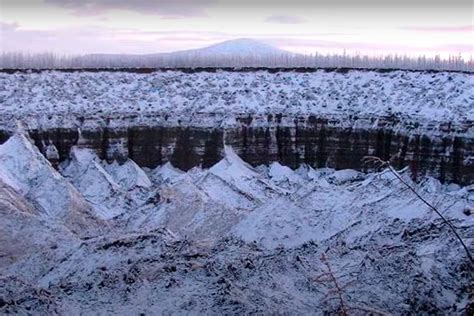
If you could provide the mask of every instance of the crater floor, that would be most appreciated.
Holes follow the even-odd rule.
[[[313,313],[336,312],[340,305],[333,283],[327,274],[328,266],[342,287],[343,301],[353,313],[467,313],[471,285],[473,281],[471,266],[459,242],[435,214],[409,191],[387,170],[366,174],[351,170],[313,169],[307,165],[294,170],[276,163],[255,168],[242,161],[230,146],[226,146],[223,160],[207,169],[193,168],[185,173],[168,163],[153,169],[142,169],[131,160],[110,163],[100,160],[90,148],[72,147],[69,159],[61,163],[56,171],[24,132],[18,132],[0,147],[0,312],[25,314],[190,313]],[[412,183],[408,170],[400,170],[401,176],[448,218],[472,250],[474,186],[445,185],[427,176],[418,183]]]

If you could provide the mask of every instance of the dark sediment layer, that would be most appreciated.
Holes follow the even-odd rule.
[[[156,72],[177,71],[185,73],[192,73],[207,72],[211,73],[219,71],[236,72],[245,72],[266,71],[270,73],[285,72],[290,72],[309,73],[321,70],[328,72],[346,73],[350,71],[358,70],[375,71],[380,73],[384,73],[398,71],[432,73],[446,72],[457,73],[465,73],[469,74],[473,71],[465,70],[425,69],[384,68],[360,67],[291,67],[286,67],[204,67],[161,67],[157,68],[143,67],[134,67],[130,68],[122,67],[106,67],[102,68],[98,67],[72,68],[1,68],[0,73],[12,74],[19,73],[38,73],[50,71],[54,71],[67,73],[86,72],[121,72],[145,74]]]
[[[281,125],[277,121],[271,122],[266,126],[254,126],[242,119],[239,127],[225,128],[151,126],[134,126],[126,128],[117,128],[105,127],[81,130],[81,136],[77,129],[58,128],[46,130],[29,130],[30,136],[46,156],[46,146],[53,144],[57,149],[60,161],[67,159],[72,146],[78,144],[95,150],[100,158],[110,161],[131,158],[142,167],[154,168],[169,161],[175,166],[183,170],[188,170],[195,166],[210,167],[223,157],[224,143],[232,146],[242,159],[253,165],[266,164],[277,161],[294,169],[304,163],[316,168],[325,167],[364,170],[361,160],[366,155],[377,156],[385,160],[391,159],[393,165],[400,168],[408,165],[415,177],[425,174],[433,176],[444,182],[453,182],[466,185],[474,183],[474,139],[457,134],[422,135],[396,131],[390,128],[352,128],[331,126],[324,120],[311,117],[302,124],[296,121],[293,126]],[[0,144],[8,139],[10,133],[0,131]],[[54,164],[58,163],[57,157],[48,157]]]

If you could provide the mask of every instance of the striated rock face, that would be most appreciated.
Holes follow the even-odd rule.
[[[133,125],[126,128],[106,125],[80,129],[60,128],[45,130],[30,130],[30,136],[34,139],[35,143],[53,164],[68,158],[71,146],[78,144],[83,147],[93,149],[101,159],[124,161],[129,157],[142,167],[154,168],[169,161],[175,166],[183,170],[188,170],[195,166],[201,165],[205,168],[211,167],[223,157],[224,144],[232,146],[236,153],[247,162],[253,165],[267,164],[276,161],[295,169],[302,164],[307,164],[313,167],[331,167],[337,169],[353,169],[362,170],[361,157],[368,155],[374,155],[386,160],[391,159],[393,164],[397,167],[409,166],[415,176],[426,174],[436,177],[443,182],[453,182],[461,184],[471,184],[474,180],[474,138],[459,133],[419,131],[393,128],[393,126],[353,127],[332,124],[326,119],[319,119],[313,116],[283,121],[278,117],[269,116],[264,124],[255,124],[255,118],[249,117],[237,119],[237,123],[227,127],[217,124],[215,128],[172,125],[152,126]],[[8,138],[8,132],[0,132],[0,143]]]

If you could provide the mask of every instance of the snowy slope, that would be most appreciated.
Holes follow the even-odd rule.
[[[199,184],[206,189],[213,185],[213,181],[216,187],[208,190],[208,194],[212,196],[216,199],[223,199],[228,203],[235,203],[234,208],[252,208],[264,202],[273,196],[282,192],[280,189],[273,185],[257,172],[253,167],[242,160],[233,150],[230,146],[225,146],[225,155],[223,159],[209,169],[209,173],[220,180],[216,181],[209,177],[207,177]],[[229,189],[228,196],[224,193],[226,188]],[[240,198],[245,198],[246,201],[241,201]]]
[[[43,216],[57,221],[65,222],[69,227],[77,229],[89,225],[93,226],[94,221],[89,205],[77,190],[53,168],[49,162],[30,141],[24,133],[20,132],[11,137],[7,142],[0,146],[0,180],[10,186],[22,196],[31,201],[41,214]]]
[[[144,170],[139,167],[134,161],[129,159],[122,164],[115,162],[105,165],[105,168],[108,172],[113,178],[116,183],[117,183],[123,188],[128,191],[141,188],[146,189],[151,187],[152,183],[146,174]]]
[[[263,71],[247,72],[185,73],[172,71],[143,74],[103,72],[95,73],[74,73],[44,72],[36,74],[0,74],[0,129],[11,129],[15,118],[24,120],[29,128],[76,127],[91,127],[104,124],[107,118],[111,127],[137,124],[158,125],[184,125],[216,127],[224,123],[235,127],[237,116],[262,116],[261,124],[267,124],[267,114],[284,114],[289,116],[288,122],[293,122],[294,116],[314,115],[352,127],[375,127],[386,118],[399,122],[400,128],[427,129],[432,132],[445,126],[463,130],[465,134],[472,135],[474,115],[474,81],[471,74],[442,72],[432,73],[398,71],[382,73],[372,71],[326,72],[321,70],[311,73],[280,72],[270,73]],[[252,124],[258,124],[259,120],[255,119]]]
[[[34,205],[11,187],[6,184],[0,179],[0,245],[0,269],[34,253],[40,249],[47,248],[42,251],[51,252],[51,248],[65,248],[69,247],[77,242],[77,237],[69,230],[58,223],[53,222],[41,217],[41,210],[36,209]]]
[[[81,148],[74,146],[71,150],[70,154],[71,158],[69,162],[64,164],[61,171],[64,176],[73,184],[91,205],[97,216],[103,219],[110,219],[125,212],[126,210],[135,208],[147,198],[147,193],[140,191],[149,189],[152,185],[145,172],[132,161],[128,160],[121,165],[116,162],[109,165],[100,161],[97,156],[92,150],[85,148]]]
[[[149,176],[152,181],[156,184],[172,183],[179,180],[178,179],[184,174],[184,172],[172,166],[173,165],[169,162],[168,162],[163,165],[159,166],[153,170],[149,170]]]

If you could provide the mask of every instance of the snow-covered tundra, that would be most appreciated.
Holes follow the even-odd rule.
[[[31,128],[65,128],[82,124],[84,119],[90,118],[89,124],[98,124],[106,119],[128,118],[122,124],[130,124],[130,120],[140,123],[156,124],[156,114],[165,114],[170,124],[198,126],[234,125],[235,117],[241,115],[271,115],[281,114],[295,117],[309,115],[334,118],[354,124],[353,117],[370,119],[371,125],[377,117],[392,116],[400,120],[403,128],[408,122],[423,127],[451,122],[454,127],[469,128],[472,137],[474,116],[474,82],[472,74],[447,72],[432,73],[419,71],[397,71],[383,72],[354,70],[343,72],[318,70],[304,73],[285,71],[273,73],[266,71],[241,72],[237,71],[197,72],[188,73],[177,71],[155,72],[148,74],[120,72],[81,72],[67,73],[55,71],[46,71],[39,73],[18,73],[12,74],[0,73],[0,127],[14,129],[14,119],[22,119]],[[464,125],[471,122],[471,127]]]

